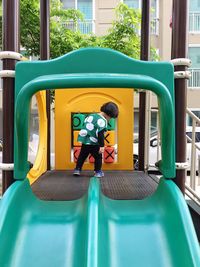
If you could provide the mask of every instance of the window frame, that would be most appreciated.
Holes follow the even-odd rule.
[[[95,22],[95,8],[96,0],[91,0],[92,2],[92,18],[90,19],[86,19],[86,21],[91,21],[92,25],[92,32],[94,35],[96,31]],[[73,0],[75,4],[75,9],[78,10],[79,10],[78,7],[78,0]],[[65,0],[62,0],[62,4],[64,1]]]

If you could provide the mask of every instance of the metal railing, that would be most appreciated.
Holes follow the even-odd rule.
[[[73,31],[79,31],[84,34],[87,34],[94,33],[94,20],[86,20],[84,21],[79,21],[76,23],[72,21],[69,21],[62,23],[63,26]]]
[[[188,136],[186,135],[187,140],[191,143],[190,160],[189,165],[190,175],[189,184],[187,184],[186,188],[189,192],[191,196],[193,192],[194,193],[193,195],[194,199],[197,199],[197,195],[198,196],[200,200],[200,188],[198,193],[197,191],[197,186],[200,186],[200,175],[199,170],[200,158],[197,156],[200,155],[200,144],[199,146],[196,142],[196,129],[197,125],[200,125],[200,120],[191,110],[187,108],[186,112],[188,115],[192,120],[192,136]]]
[[[153,18],[151,21],[151,34],[154,35],[158,35],[159,33],[159,18]]]
[[[189,32],[194,33],[200,32],[200,12],[190,12],[189,15]]]
[[[188,82],[188,87],[195,88],[200,88],[200,68],[190,68],[189,71],[191,72],[191,76]]]
[[[14,166],[14,163],[2,163],[3,159],[2,161],[2,140],[0,146],[1,146],[0,153],[0,198],[1,200],[2,190],[2,171],[13,170]],[[27,59],[22,55],[16,52],[10,51],[0,51],[0,60],[7,59],[11,59],[21,61],[23,61]],[[14,78],[15,76],[15,71],[13,70],[0,70],[0,79],[3,78],[7,77]],[[3,88],[0,88],[0,94],[2,94]],[[2,124],[1,127],[3,126]]]
[[[197,117],[191,110],[187,108],[186,112],[188,115],[192,120],[192,129],[189,137],[186,133],[187,145],[187,162],[188,167],[187,172],[189,171],[190,175],[186,180],[186,195],[193,199],[196,203],[200,204],[200,144],[196,142],[196,136],[197,128],[195,128],[200,126],[200,118]],[[155,150],[154,153],[157,153],[156,158],[156,162],[157,161],[161,158],[160,151],[160,145],[159,126],[157,129],[157,135],[154,136],[157,138],[157,142],[155,146]],[[149,164],[149,161],[146,166],[147,170],[155,169],[155,164]],[[150,158],[155,158],[155,154],[150,154]],[[150,148],[149,145],[148,148]],[[153,151],[150,152],[153,153]]]
[[[80,21],[76,23],[72,21],[69,21],[62,23],[63,26],[73,31],[75,31],[79,30],[81,33],[86,34],[95,33],[95,21],[93,20],[86,20],[82,22]],[[153,18],[151,22],[151,34],[154,35],[158,35],[159,33],[159,18]],[[141,35],[140,29],[139,31],[138,29],[138,34]]]

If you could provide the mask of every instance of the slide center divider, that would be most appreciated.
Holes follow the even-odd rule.
[[[100,184],[98,179],[94,177],[90,180],[90,182],[88,194],[88,226],[87,230],[88,230],[87,236],[88,240],[87,245],[88,243],[87,250],[87,267],[97,267],[98,265],[98,235],[99,211],[100,191]]]

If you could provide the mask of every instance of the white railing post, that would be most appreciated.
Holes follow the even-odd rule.
[[[190,184],[191,188],[195,191],[196,187],[196,180],[195,182],[196,174],[196,156],[195,139],[195,134],[196,122],[193,118],[192,123],[192,137],[191,154],[191,164],[190,168],[191,166],[190,175],[191,175],[190,178]]]
[[[200,155],[198,155],[198,187],[200,184]]]
[[[186,187],[194,197],[195,200],[195,197],[196,199],[195,194],[199,194],[196,191],[196,186],[199,185],[200,181],[200,157],[199,155],[197,160],[197,151],[200,151],[200,147],[199,144],[196,143],[196,129],[197,125],[200,125],[200,120],[191,110],[187,108],[186,112],[192,119],[192,136],[187,136],[187,141],[188,139],[191,144],[191,149],[190,154],[191,152],[190,171],[190,186],[191,187],[187,186]],[[198,177],[196,175],[196,171],[198,171]],[[194,194],[192,193],[193,191],[194,193]]]

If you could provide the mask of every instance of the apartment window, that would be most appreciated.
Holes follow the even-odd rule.
[[[142,8],[141,7],[141,1],[139,0],[124,0],[124,3],[131,8],[138,9]]]
[[[151,34],[153,34],[158,35],[159,25],[159,1],[157,0],[152,0],[151,3]],[[131,8],[140,9],[141,9],[142,0],[124,0],[123,2]]]
[[[188,53],[190,60],[191,58],[192,63],[192,67],[195,68],[200,68],[199,56],[200,54],[200,45],[198,46],[190,46],[189,49]]]
[[[189,3],[189,10],[192,11],[200,11],[200,0],[190,0]]]
[[[158,1],[156,0],[151,0],[151,5],[152,13],[152,17],[155,17],[153,18],[158,17]]]
[[[200,0],[190,0],[189,3],[189,32],[194,33],[200,33]]]
[[[80,30],[82,33],[87,34],[94,32],[94,25],[93,6],[93,0],[62,0],[63,4],[63,7],[66,9],[76,9],[81,11],[84,15],[84,21],[82,22],[78,22],[78,26],[77,24],[78,29],[74,27],[77,27],[72,23],[74,22],[69,22],[65,23],[65,26],[73,30]]]
[[[75,1],[73,0],[62,0],[63,4],[63,7],[66,9],[75,9]]]
[[[151,11],[152,9],[151,16],[151,33],[157,35],[159,34],[159,9],[158,0],[151,0]]]
[[[188,86],[194,88],[200,88],[200,56],[200,45],[196,45],[194,46],[190,46],[188,51],[188,55],[192,62],[192,65],[190,69],[191,73],[191,78],[190,78]]]

